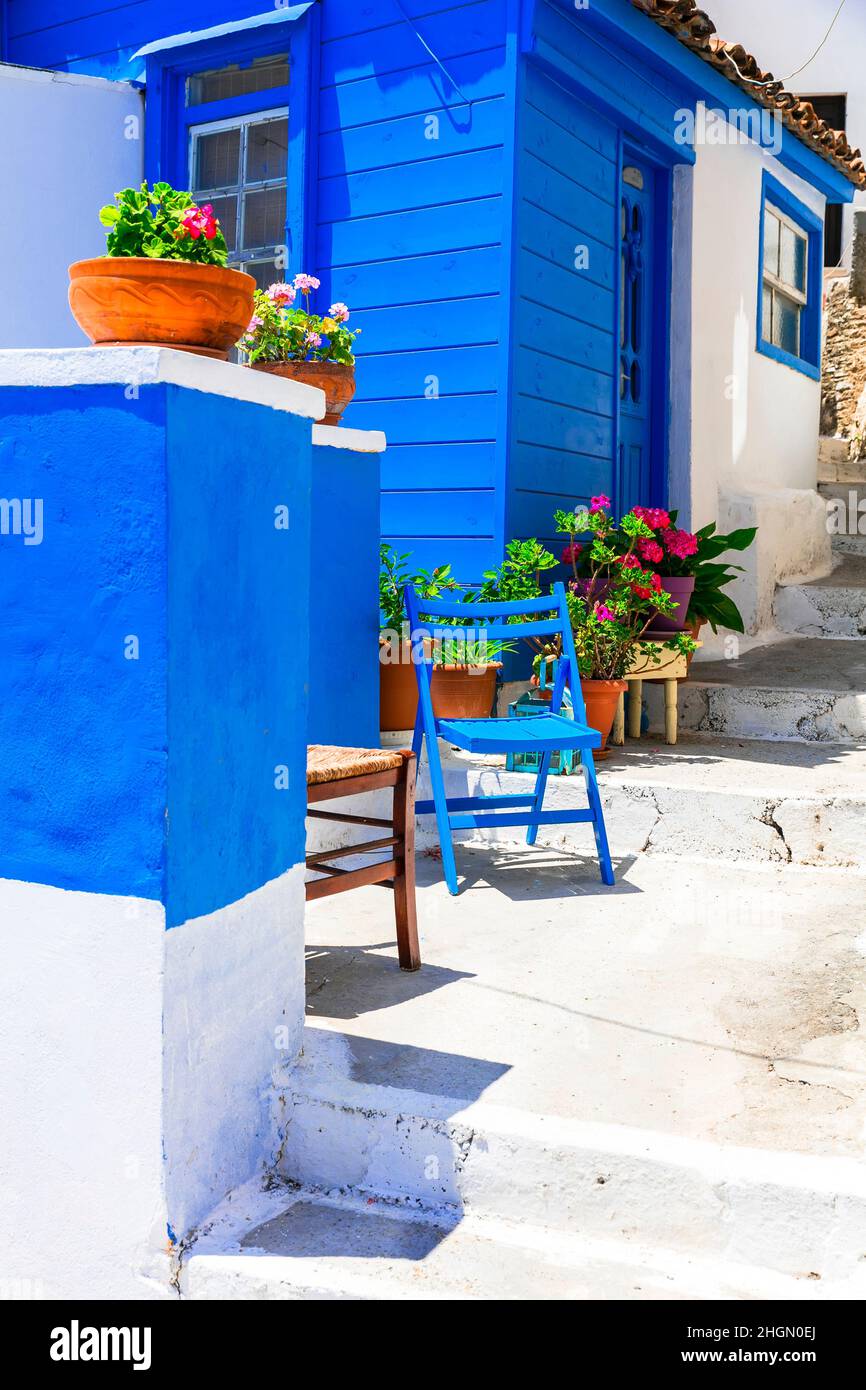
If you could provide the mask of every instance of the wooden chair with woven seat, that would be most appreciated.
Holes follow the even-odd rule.
[[[307,751],[307,813],[310,818],[390,830],[390,836],[306,855],[306,867],[325,876],[306,883],[307,902],[372,883],[393,889],[399,964],[406,971],[417,970],[421,964],[416,918],[414,853],[416,760],[411,751],[351,748],[310,744]],[[391,819],[318,809],[318,803],[386,788],[393,788],[393,809]],[[389,858],[353,870],[333,865],[328,861],[388,849],[393,851]]]

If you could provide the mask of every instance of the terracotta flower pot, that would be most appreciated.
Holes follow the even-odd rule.
[[[251,319],[255,278],[236,269],[145,257],[102,257],[76,262],[70,266],[69,304],[75,320],[95,345],[151,345],[166,346],[224,360]]]
[[[321,422],[326,425],[337,425],[344,410],[354,395],[356,388],[354,366],[341,363],[309,361],[288,361],[284,362],[257,362],[250,365],[255,369],[296,380],[324,391],[326,398],[326,412]]]
[[[451,665],[434,667],[431,684],[434,712],[438,718],[482,718],[490,715],[494,701],[497,675],[502,663],[492,663],[480,669]],[[380,662],[380,727],[384,732],[414,728],[418,699],[416,672],[412,661],[389,664]]]
[[[687,625],[687,615],[689,605],[695,585],[695,576],[670,577],[672,576],[661,576],[661,591],[668,593],[674,601],[674,607],[671,616],[659,614],[655,617],[646,635],[651,636],[657,633],[683,632]]]
[[[602,736],[601,748],[594,753],[596,757],[606,752],[608,739],[611,731],[619,697],[627,689],[627,682],[623,680],[604,680],[582,679],[581,685],[586,711],[587,723],[589,727],[597,730]]]

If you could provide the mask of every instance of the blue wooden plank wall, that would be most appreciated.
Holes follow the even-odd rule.
[[[505,0],[482,0],[457,5],[453,0],[418,0],[416,26],[444,64],[470,105],[454,90],[390,0],[360,8],[353,0],[327,0],[322,12],[316,257],[326,293],[351,305],[354,325],[364,330],[358,342],[357,394],[344,419],[349,426],[385,429],[389,446],[382,460],[382,533],[424,568],[449,561],[459,575],[473,580],[500,556],[504,448],[497,449],[504,288],[503,241],[508,217],[503,201],[504,151],[510,144]]]
[[[508,519],[511,533],[551,538],[553,510],[600,492],[611,493],[614,401],[617,148],[617,129],[531,63],[525,73],[519,125],[515,353]]]

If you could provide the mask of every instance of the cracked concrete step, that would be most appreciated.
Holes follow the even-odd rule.
[[[608,760],[599,766],[599,778],[612,854],[621,858],[636,854],[717,859],[727,862],[769,863],[866,869],[866,747],[764,742],[685,734],[674,748],[649,737],[613,750]],[[505,772],[501,760],[478,760],[443,747],[448,795],[518,794],[531,784],[529,773]],[[550,778],[544,806],[571,810],[586,804],[583,778],[578,776]],[[544,827],[538,842],[591,855],[595,846],[588,826]],[[517,828],[496,832],[466,832],[457,838],[515,845],[526,837]],[[419,821],[419,845],[436,843],[429,820]]]
[[[777,587],[773,612],[779,632],[831,638],[841,637],[854,638],[866,635],[866,555],[848,554],[841,557],[830,574],[816,580]]]
[[[696,732],[765,740],[788,740],[812,743],[866,743],[866,644],[858,639],[789,636],[780,641],[754,648],[729,661],[694,661],[690,680],[680,687],[680,728]],[[664,727],[659,690],[648,687],[651,728]]]
[[[863,534],[852,535],[838,534],[833,536],[831,542],[832,551],[837,555],[849,555],[866,556],[866,528]]]
[[[266,1194],[249,1191],[236,1194],[230,1208],[211,1223],[208,1235],[194,1245],[182,1271],[182,1295],[193,1300],[345,1300],[378,1301],[534,1300],[749,1299],[813,1300],[856,1296],[854,1286],[833,1286],[809,1277],[797,1278],[737,1264],[700,1259],[659,1249],[646,1250],[625,1239],[588,1239],[517,1223],[468,1216],[454,1209],[427,1213],[409,1205],[279,1187]]]

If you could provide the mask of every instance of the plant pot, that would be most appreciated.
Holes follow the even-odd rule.
[[[483,718],[490,715],[494,701],[497,675],[502,663],[492,663],[481,668],[450,665],[433,667],[431,686],[434,713],[437,718]],[[417,681],[415,667],[411,660],[392,664],[380,663],[380,728],[384,731],[406,730],[414,727],[418,702]]]
[[[680,632],[686,630],[688,609],[695,586],[695,576],[674,577],[670,576],[661,576],[661,591],[668,593],[674,601],[674,608],[671,616],[658,614],[644,635],[648,637],[658,633]]]
[[[254,277],[231,268],[144,257],[102,257],[76,262],[70,266],[69,304],[75,320],[95,345],[147,345],[166,346],[224,360],[248,324],[253,311]]]
[[[326,397],[326,412],[321,422],[326,425],[337,425],[344,410],[354,395],[356,388],[354,366],[341,363],[308,361],[287,361],[283,362],[258,362],[250,364],[253,369],[292,379],[323,390]]]
[[[594,756],[606,755],[607,745],[620,695],[624,693],[627,687],[626,680],[606,680],[582,679],[581,686],[586,709],[586,720],[589,727],[597,730],[602,736],[601,748],[595,751]]]

